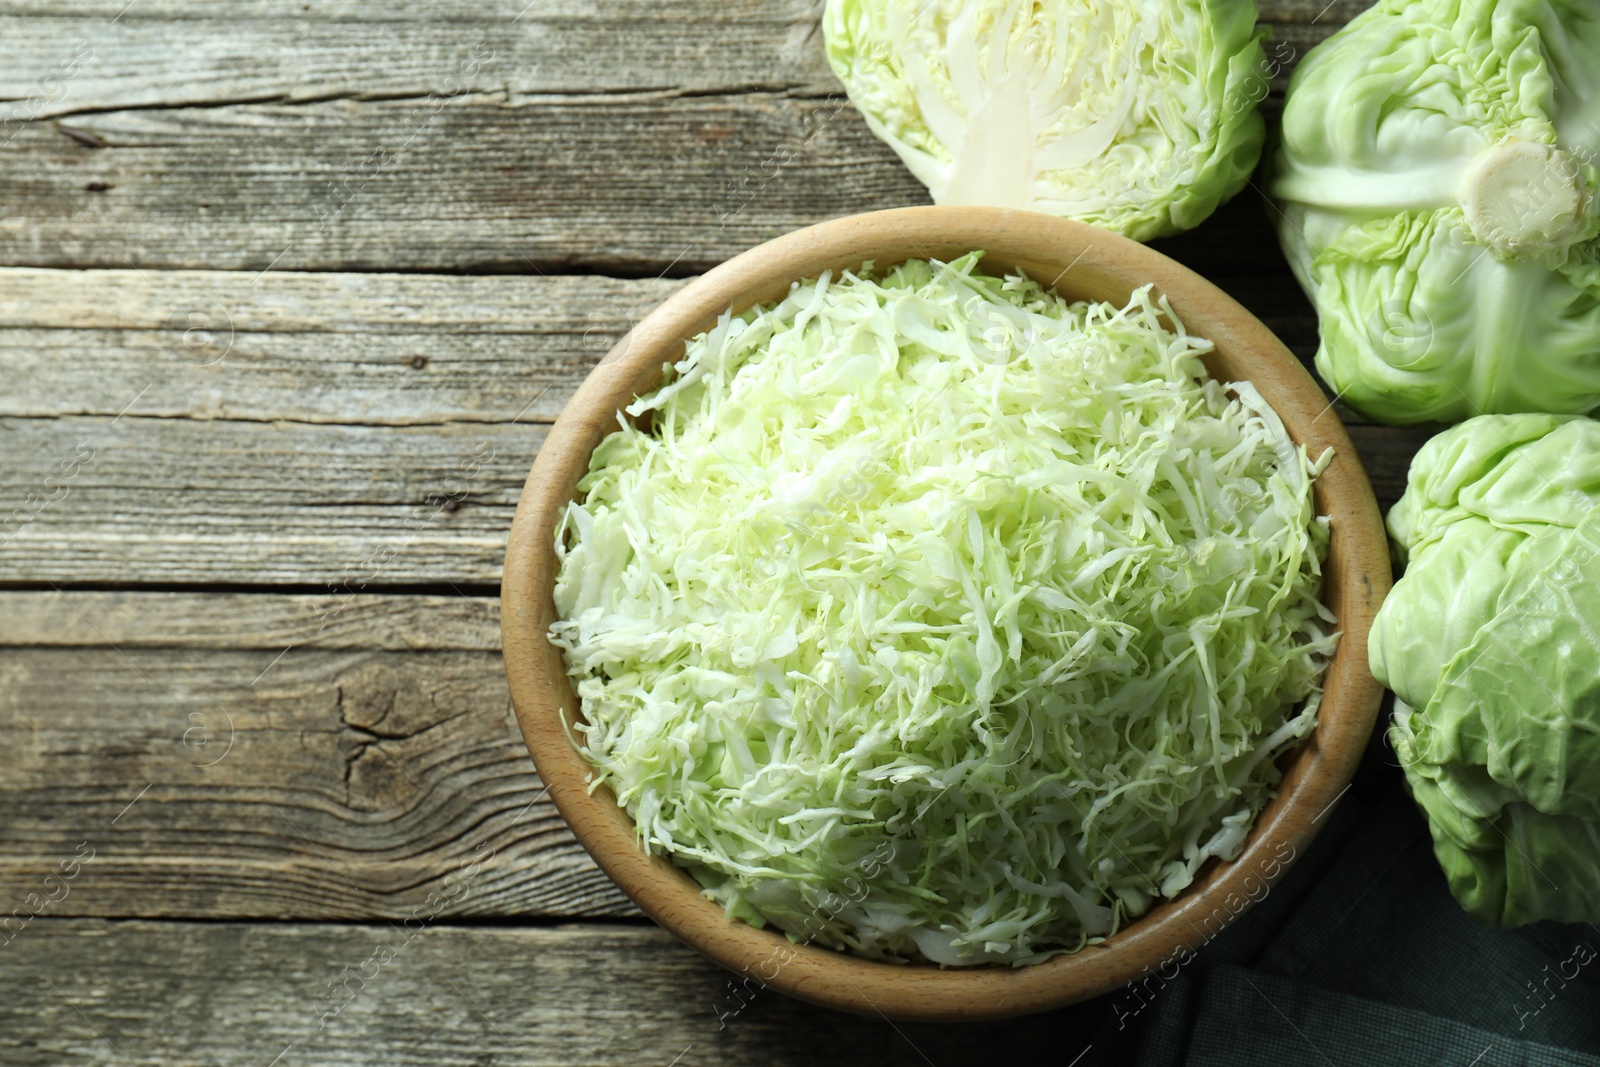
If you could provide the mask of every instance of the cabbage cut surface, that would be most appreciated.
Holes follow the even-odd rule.
[[[935,203],[1025,208],[1073,218],[1144,240],[1194,227],[1243,187],[1260,157],[1265,127],[1256,105],[1267,94],[1273,70],[1261,46],[1253,0],[829,0],[822,22],[830,64],[870,127],[928,188]]]

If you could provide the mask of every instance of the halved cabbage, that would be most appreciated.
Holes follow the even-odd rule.
[[[875,134],[891,146],[939,204],[969,204],[1032,209],[1086,221],[1142,241],[1196,226],[1243,187],[1259,159],[1265,124],[1255,109],[1270,83],[1253,0],[1062,0],[1044,5],[1025,0],[828,0],[823,23],[829,62]]]

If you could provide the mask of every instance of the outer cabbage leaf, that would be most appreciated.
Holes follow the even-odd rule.
[[[975,204],[1032,209],[1087,221],[1142,240],[1194,227],[1243,187],[1259,159],[1265,126],[1255,107],[1266,94],[1272,72],[1261,47],[1254,0],[1068,0],[1044,5],[1020,0],[829,0],[823,20],[828,59],[873,132],[891,146],[939,204]]]
[[[1409,566],[1379,613],[1369,642],[1373,671],[1398,697],[1390,736],[1413,794],[1427,816],[1440,862],[1462,907],[1486,923],[1516,925],[1541,919],[1600,921],[1600,594],[1600,423],[1568,415],[1479,416],[1435,438],[1418,453],[1404,498],[1390,513],[1390,529]]]
[[[1600,406],[1600,175],[1594,166],[1600,143],[1600,9],[1589,0],[1382,0],[1310,53],[1291,79],[1272,191],[1279,203],[1278,232],[1294,271],[1317,307],[1323,335],[1316,366],[1343,400],[1373,418],[1396,423],[1455,420],[1478,414],[1537,411],[1586,412]]]

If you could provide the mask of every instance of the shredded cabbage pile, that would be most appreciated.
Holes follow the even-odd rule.
[[[1279,777],[1271,758],[1313,730],[1323,669],[1336,641],[1318,597],[1328,532],[1312,503],[1313,464],[1253,387],[1210,380],[1198,358],[1211,344],[1186,334],[1169,307],[1141,289],[1127,307],[1065,302],[1024,277],[982,275],[975,252],[949,264],[922,261],[797,283],[782,302],[719,320],[600,446],[559,529],[554,642],[562,648],[584,713],[575,740],[635,822],[643,844],[685,865],[732,915],[867,957],[1026,964],[1091,943],[1187,885],[1208,857],[1233,858]]]

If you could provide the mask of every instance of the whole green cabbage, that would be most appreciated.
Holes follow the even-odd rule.
[[[1345,401],[1371,417],[1394,423],[1455,420],[1482,413],[1592,411],[1600,402],[1600,223],[1595,152],[1600,146],[1600,5],[1591,0],[1382,0],[1309,54],[1290,81],[1273,192],[1281,208],[1277,227],[1293,268],[1319,310],[1322,339],[1316,366]]]
[[[1074,0],[1045,4],[1012,0],[829,0],[822,22],[829,61],[874,134],[889,144],[940,204],[973,204],[1032,209],[1086,221],[1142,240],[1194,227],[1244,186],[1260,157],[1265,125],[1255,108],[1268,89],[1272,72],[1261,46],[1254,0]]]
[[[1439,859],[1457,899],[1470,914],[1490,924],[1513,926],[1539,919],[1600,922],[1600,531],[1600,422],[1582,417],[1528,414],[1479,416],[1431,439],[1415,457],[1406,493],[1389,515],[1390,532],[1408,567],[1377,616],[1368,647],[1373,671],[1397,696],[1390,736],[1416,800],[1427,815]]]

